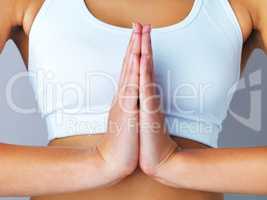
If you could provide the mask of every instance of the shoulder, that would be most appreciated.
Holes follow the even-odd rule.
[[[244,41],[246,41],[249,37],[253,29],[253,26],[251,16],[249,10],[247,9],[247,5],[243,2],[249,0],[227,0],[225,1],[229,1],[229,3],[233,10],[236,16],[240,26],[243,36]],[[251,0],[253,1],[255,0]]]
[[[16,1],[14,0],[0,0],[0,51],[1,51],[5,43],[5,42],[9,36],[11,28],[16,22],[15,21],[14,16],[12,16],[14,12],[14,6]]]
[[[263,28],[263,25],[266,25],[267,21],[267,11],[266,13],[267,5],[267,0],[256,0],[258,1],[252,0],[242,0],[244,5],[249,12],[251,16],[253,23],[255,29],[260,30]]]
[[[267,51],[267,11],[266,13],[267,7],[267,0],[242,0],[244,5],[249,12],[252,20],[253,28],[258,33],[257,36],[257,40],[259,43],[259,47],[266,51]]]
[[[11,34],[13,29],[19,27],[23,27],[23,21],[26,11],[29,6],[34,0],[0,0],[0,50],[2,50],[3,46],[4,46],[6,41],[11,38]]]
[[[17,32],[23,32],[27,35],[29,32],[34,19],[40,8],[44,2],[46,0],[0,0],[0,50],[2,49],[8,39],[15,37]],[[16,31],[14,35],[13,30],[17,30]]]
[[[29,2],[26,9],[24,10],[23,25],[23,29],[26,35],[30,34],[29,33],[34,20],[39,11],[46,0],[28,0]]]

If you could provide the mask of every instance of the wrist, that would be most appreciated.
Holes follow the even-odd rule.
[[[193,158],[187,150],[184,150],[180,147],[179,146],[177,152],[172,154],[168,160],[168,161],[163,164],[159,167],[157,169],[154,176],[156,180],[166,185],[173,186],[177,188],[190,189],[190,185],[188,181],[192,175],[192,171],[196,169],[193,168],[196,166],[196,159]]]
[[[117,155],[115,154],[117,153],[112,151],[108,148],[103,148],[103,146],[99,145],[98,147],[97,145],[97,150],[98,156],[102,162],[102,166],[103,172],[108,180],[117,181],[124,178],[133,173],[137,166],[138,162],[138,158],[134,159],[134,158],[123,157],[121,154]]]
[[[159,170],[171,160],[173,156],[174,156],[180,151],[181,147],[174,141],[170,138],[168,137],[163,137],[159,145],[153,147],[154,148],[153,152],[152,150],[146,152],[145,146],[141,152],[140,161],[139,160],[141,170],[149,176],[156,176]]]

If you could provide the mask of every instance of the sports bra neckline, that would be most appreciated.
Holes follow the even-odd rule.
[[[196,17],[200,10],[202,4],[202,0],[194,0],[193,4],[190,11],[189,12],[183,19],[171,25],[169,25],[158,27],[153,28],[153,33],[167,32],[179,29],[185,27],[191,23]],[[89,7],[86,3],[85,0],[78,0],[81,1],[82,12],[84,16],[88,18],[88,20],[92,22],[101,27],[106,28],[112,31],[115,31],[124,32],[128,34],[132,31],[132,28],[119,26],[108,23],[101,20],[94,15],[91,11]]]

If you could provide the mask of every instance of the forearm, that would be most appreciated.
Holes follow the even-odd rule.
[[[263,148],[240,148],[236,149],[232,148],[216,149],[201,149],[183,150],[172,155],[172,157],[158,168],[155,174],[155,178],[161,182],[175,187],[199,190],[213,192],[233,193],[252,194],[267,194],[267,148],[261,147]]]
[[[67,192],[73,192],[85,189],[97,187],[110,184],[120,178],[115,172],[111,177],[112,173],[108,171],[108,166],[99,154],[96,148],[84,149],[86,148],[70,148],[48,147],[28,147],[13,145],[0,144],[0,196],[30,196],[43,195]]]

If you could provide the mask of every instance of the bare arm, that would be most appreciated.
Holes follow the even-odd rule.
[[[115,123],[120,126],[119,132],[109,127],[102,140],[97,145],[90,148],[56,147],[32,147],[4,144],[0,144],[0,196],[36,196],[72,192],[114,184],[131,173],[136,167],[138,159],[138,152],[137,140],[138,136],[134,129],[130,132],[127,126],[121,126],[128,120],[136,119],[138,115],[137,104],[137,98],[134,100],[122,100],[122,103],[129,106],[129,113],[125,112],[116,101],[110,111],[109,122]],[[26,8],[29,0],[0,0],[0,50],[4,47],[5,42],[9,39],[12,28],[19,26],[23,26],[23,9],[19,8]],[[133,89],[125,89],[123,86],[128,83],[135,84],[139,68],[136,54],[140,49],[140,35],[133,33],[125,57],[123,71],[121,78],[123,84],[119,88],[119,94],[125,96],[133,93]]]
[[[267,194],[267,147],[259,147],[257,148],[231,148],[209,149],[201,149],[183,150],[172,154],[166,162],[162,163],[153,175],[161,182],[176,187],[199,190],[214,192],[232,193],[251,194]]]
[[[174,152],[168,161],[160,167],[158,173],[160,181],[165,181],[169,184],[174,184],[174,186],[203,190],[218,192],[246,193],[253,194],[267,194],[267,147],[256,147],[254,148],[233,148],[184,150],[177,153]],[[251,0],[242,1],[249,12],[252,22],[253,27],[259,34],[257,35],[255,47],[260,47],[266,54],[267,50],[267,15],[266,11],[267,7],[267,0],[261,0],[257,1]]]
[[[106,169],[106,163],[101,158],[95,148],[90,149],[78,149],[34,147],[16,146],[14,145],[0,144],[0,196],[35,195],[79,190],[107,183],[107,179],[104,180],[104,176],[108,176]],[[6,42],[10,37],[10,32],[13,27],[21,25],[21,23],[17,14],[18,4],[22,4],[23,1],[7,0],[0,0],[0,50],[2,50]]]
[[[139,64],[138,51],[140,51],[140,35],[137,30],[132,35],[127,52],[125,57],[123,71],[121,77],[121,83],[118,92],[119,96],[114,99],[114,103],[110,111],[109,118],[109,122],[116,123],[116,128],[112,124],[108,127],[107,132],[101,141],[90,148],[37,147],[32,147],[3,144],[0,145],[0,196],[30,196],[55,194],[68,192],[72,192],[109,185],[116,183],[133,172],[137,166],[138,158],[138,137],[136,125],[138,124],[133,121],[138,119],[138,106],[137,102],[138,96],[138,88],[124,87],[130,84],[137,85]],[[134,124],[130,124],[131,128],[128,127],[129,121]],[[122,105],[126,105],[123,110]],[[119,98],[121,94],[123,98]],[[124,98],[130,96],[131,98]],[[133,101],[132,95],[135,99]]]
[[[108,181],[103,178],[107,175],[105,163],[101,158],[95,148],[90,149],[58,148],[30,147],[0,144],[0,196],[36,195],[78,190],[103,184]],[[18,9],[18,4],[22,4],[22,1],[8,0],[0,0],[0,51],[2,50],[6,42],[10,37],[10,33],[13,27],[20,26],[22,17],[18,17],[16,9]],[[103,173],[95,173],[100,171]]]
[[[0,52],[1,54],[1,50],[2,51],[6,41],[10,38],[10,35],[12,27],[16,25],[15,21],[13,17],[11,17],[12,12],[13,12],[12,6],[13,4],[11,0],[10,2],[6,0],[0,0]]]
[[[179,150],[177,144],[172,141],[164,125],[164,115],[160,112],[155,112],[160,105],[154,88],[150,86],[154,84],[153,69],[153,60],[150,34],[147,33],[142,35],[142,52],[145,56],[141,60],[140,69],[140,124],[157,124],[157,129],[150,129],[146,126],[140,129],[140,166],[145,173],[164,184],[179,188],[182,188],[214,192],[240,193],[247,194],[267,194],[267,147],[249,148],[204,149]]]
[[[96,148],[86,149],[43,147],[31,147],[1,144],[0,147],[0,196],[33,196],[38,195],[59,193],[71,191],[75,191],[107,184],[116,178],[110,176],[107,169],[106,162],[101,157]]]

